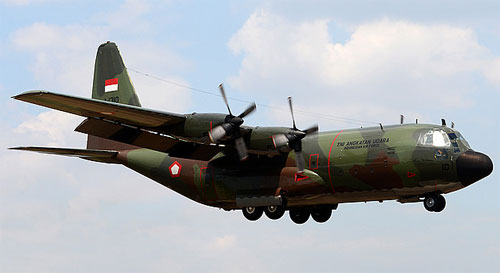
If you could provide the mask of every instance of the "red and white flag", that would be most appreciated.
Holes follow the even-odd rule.
[[[117,91],[118,89],[118,78],[115,78],[111,79],[105,80],[105,92]]]

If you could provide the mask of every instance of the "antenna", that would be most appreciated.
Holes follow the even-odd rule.
[[[400,117],[400,124],[403,124],[404,120],[404,115],[401,114]]]
[[[446,122],[445,119],[441,119],[442,126],[445,127],[446,126]]]
[[[451,128],[454,128],[455,126],[454,122],[451,123]]]

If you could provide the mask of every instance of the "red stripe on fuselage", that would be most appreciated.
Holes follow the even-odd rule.
[[[330,165],[330,161],[332,149],[335,142],[337,138],[343,131],[343,130],[336,135],[331,144],[330,151],[329,149],[328,162],[328,173],[330,184],[331,184],[332,192],[335,193],[335,191],[333,185],[331,174]]]

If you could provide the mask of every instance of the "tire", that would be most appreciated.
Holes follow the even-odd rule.
[[[332,214],[332,207],[329,205],[319,205],[321,206],[316,206],[312,208],[311,213],[312,218],[317,222],[319,223],[323,223],[328,221]]]
[[[244,207],[243,209],[242,207],[243,216],[244,214],[245,218],[251,221],[255,221],[257,220],[262,216],[263,212],[263,208],[261,207]]]
[[[446,205],[446,201],[444,197],[442,195],[438,195],[438,203],[436,209],[433,211],[438,212],[439,212],[443,211]]]
[[[292,221],[297,224],[304,224],[309,218],[311,214],[309,209],[305,207],[300,207],[298,208],[291,208],[289,211],[289,215]]]
[[[268,206],[264,208],[264,211],[266,215],[269,219],[275,220],[279,219],[283,216],[285,212],[285,207],[282,205],[278,205],[280,206],[273,205],[275,206]]]
[[[426,210],[434,212],[438,208],[439,200],[439,196],[441,196],[436,194],[432,194],[427,196],[426,196],[424,200],[424,206]]]

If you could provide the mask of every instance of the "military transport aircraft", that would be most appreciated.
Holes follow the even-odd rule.
[[[228,210],[241,210],[247,219],[255,221],[265,213],[269,219],[280,219],[288,209],[291,220],[298,224],[305,223],[311,215],[316,222],[326,222],[339,203],[393,200],[403,203],[421,201],[429,212],[441,212],[445,206],[444,194],[461,189],[487,176],[492,172],[493,164],[487,155],[473,151],[467,142],[456,129],[447,127],[443,119],[442,125],[416,124],[403,124],[324,132],[319,133],[317,125],[305,130],[297,129],[293,115],[292,100],[288,100],[292,116],[293,127],[252,127],[242,125],[245,117],[257,108],[254,103],[239,115],[232,114],[222,84],[220,90],[229,114],[194,113],[190,114],[178,114],[142,108],[115,42],[107,42],[99,46],[96,58],[92,94],[92,99],[83,98],[44,91],[28,91],[12,98],[82,116],[87,118],[74,130],[88,135],[87,149],[36,147],[17,147],[12,149],[78,157],[98,162],[122,164],[199,203]]]

